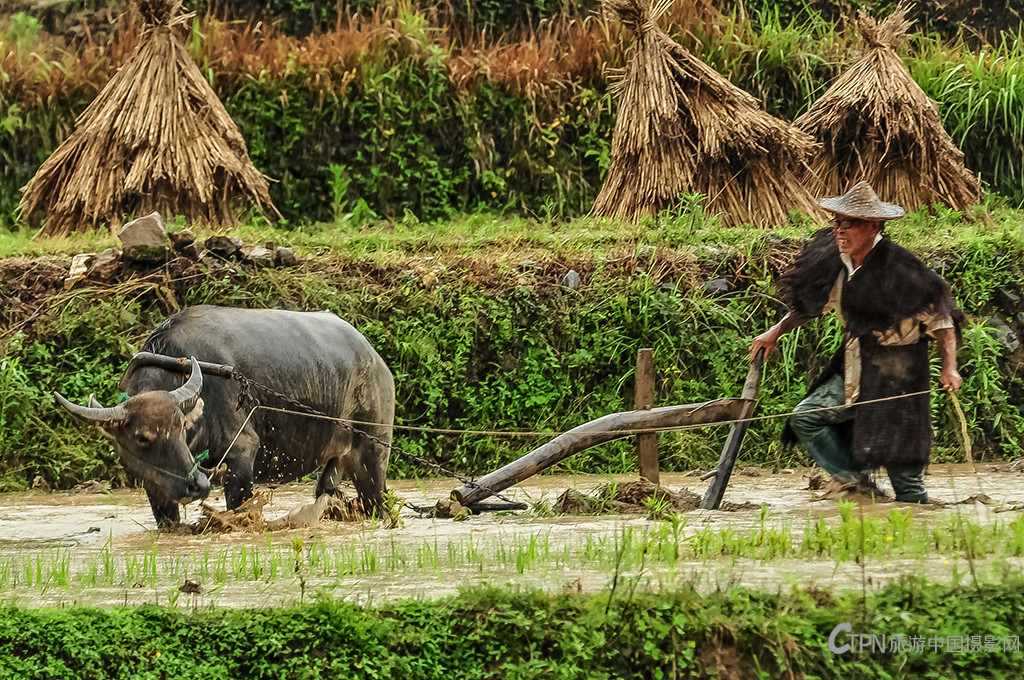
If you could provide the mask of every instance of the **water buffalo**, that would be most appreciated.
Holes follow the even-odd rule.
[[[118,387],[130,398],[108,409],[90,397],[90,408],[72,404],[57,393],[58,402],[80,419],[98,427],[112,440],[124,466],[142,482],[159,526],[179,520],[179,504],[206,497],[211,489],[207,476],[196,468],[193,454],[209,450],[208,466],[217,463],[227,450],[224,486],[227,508],[236,508],[253,495],[253,484],[295,480],[322,467],[316,494],[334,493],[342,476],[350,478],[365,510],[379,509],[385,491],[395,400],[394,380],[386,364],[361,334],[334,314],[197,306],[173,314],[149,336],[142,349],[147,352],[234,366],[238,373],[325,414],[378,425],[358,425],[385,445],[326,421],[258,408],[243,427],[250,408],[239,408],[241,383],[231,378],[204,376],[194,360],[187,380],[182,372],[136,362],[129,366]],[[291,405],[257,388],[251,393],[265,406],[295,409]]]

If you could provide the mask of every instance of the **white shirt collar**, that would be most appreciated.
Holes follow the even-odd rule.
[[[848,278],[852,276],[860,267],[854,268],[852,260],[848,254],[844,253],[840,253],[840,257],[848,272]],[[871,248],[873,249],[879,242],[882,238],[882,232],[880,231],[874,238]]]

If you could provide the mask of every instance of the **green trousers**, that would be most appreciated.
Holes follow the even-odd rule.
[[[797,405],[790,419],[790,424],[799,440],[818,464],[836,479],[844,483],[857,481],[868,476],[871,470],[855,469],[852,463],[851,443],[838,432],[836,425],[854,419],[856,414],[855,407],[837,408],[825,411],[813,411],[820,408],[842,406],[845,402],[844,382],[842,376],[837,375],[826,381]],[[903,502],[928,503],[927,494],[923,481],[921,467],[886,468],[895,493],[895,500]]]

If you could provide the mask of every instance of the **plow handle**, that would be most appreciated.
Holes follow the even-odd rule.
[[[750,424],[745,421],[733,424],[721,454],[714,477],[701,503],[702,509],[719,509],[745,434]],[[765,353],[763,347],[757,353],[751,363],[743,388],[741,398],[747,401],[739,418],[746,419],[752,415],[756,406],[762,376]]]

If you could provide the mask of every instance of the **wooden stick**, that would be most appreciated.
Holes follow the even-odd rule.
[[[749,426],[749,420],[733,424],[719,460],[715,476],[702,501],[701,508],[706,509],[719,509],[744,436]],[[751,363],[742,393],[742,412],[739,418],[747,419],[753,414],[758,396],[764,361],[764,351],[762,348]]]
[[[597,445],[636,434],[638,430],[657,430],[689,425],[708,424],[738,418],[748,404],[742,399],[720,399],[703,403],[663,407],[642,411],[621,412],[607,415],[570,430],[506,466],[452,492],[452,498],[464,505],[475,503],[505,489],[578,452]]]
[[[129,363],[129,368],[133,366],[154,366],[178,372],[187,373],[190,369],[190,360],[186,357],[178,358],[146,352],[138,352]],[[200,369],[204,375],[215,375],[221,377],[230,378],[234,370],[234,366],[197,361]]]
[[[654,407],[654,384],[653,351],[650,347],[638,350],[635,378],[635,407],[636,411],[649,410]],[[658,437],[656,433],[636,435],[636,447],[638,463],[639,475],[656,485],[659,484],[659,468]]]

